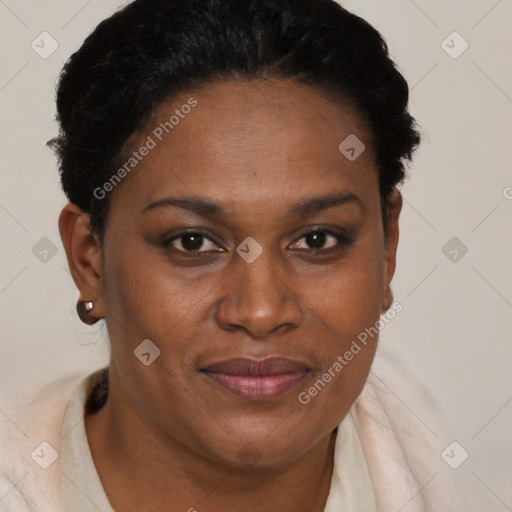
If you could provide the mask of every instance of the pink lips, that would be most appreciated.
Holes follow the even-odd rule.
[[[219,385],[241,396],[255,400],[262,400],[275,398],[282,395],[292,389],[302,380],[309,370],[302,364],[289,359],[274,357],[260,360],[240,358],[233,359],[214,364],[200,371]]]

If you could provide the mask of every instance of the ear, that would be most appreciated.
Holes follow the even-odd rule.
[[[385,237],[385,248],[383,272],[383,305],[382,312],[387,311],[392,304],[394,299],[390,286],[396,267],[396,254],[399,237],[399,218],[403,203],[401,193],[395,188],[389,196],[389,203],[387,225],[387,231]]]
[[[80,301],[94,301],[94,317],[101,318],[105,316],[104,296],[103,291],[101,246],[97,235],[92,233],[90,225],[90,216],[73,203],[68,203],[63,209],[60,214],[58,223],[61,239],[66,253],[69,269],[80,294]]]

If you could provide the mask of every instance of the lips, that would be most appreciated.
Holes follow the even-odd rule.
[[[228,360],[213,364],[200,371],[213,383],[240,396],[256,400],[264,400],[276,398],[286,393],[295,387],[305,376],[310,370],[301,363],[285,358],[274,357],[261,360],[239,358]]]
[[[250,376],[267,376],[291,373],[303,372],[307,370],[305,366],[295,361],[289,359],[276,357],[259,360],[255,360],[243,358],[232,359],[208,366],[204,371],[222,373],[227,375]]]

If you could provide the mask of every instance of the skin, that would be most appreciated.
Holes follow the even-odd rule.
[[[307,390],[345,352],[360,332],[376,323],[393,298],[388,287],[394,273],[401,197],[397,190],[392,195],[388,230],[384,234],[376,168],[368,129],[348,103],[292,81],[271,79],[252,81],[223,81],[180,94],[160,105],[130,142],[138,149],[154,129],[192,96],[199,102],[114,190],[102,248],[90,229],[88,215],[70,203],[61,211],[59,227],[71,270],[83,300],[94,300],[94,316],[105,317],[111,343],[110,392],[108,402],[99,412],[85,417],[86,434],[100,478],[114,510],[223,511],[323,511],[329,493],[336,429],[363,388],[374,356],[377,340],[370,341],[306,406],[297,401],[299,392]],[[241,397],[211,382],[199,369],[216,362],[237,357],[263,358],[273,356],[287,357],[305,363],[311,371],[293,390],[272,400],[256,401]],[[168,196],[203,198],[223,206],[226,215],[206,218],[180,208],[168,206],[141,211],[151,203]],[[290,212],[298,202],[335,191],[353,194],[360,199],[300,216]],[[204,239],[200,256],[188,256],[179,237],[165,248],[164,241],[185,230],[199,229],[213,240]],[[351,245],[341,245],[329,233],[316,255],[303,231],[310,227],[344,233],[351,238]],[[353,133],[367,145],[365,151],[352,163],[339,152],[338,144]],[[149,367],[134,357],[134,348],[149,338],[162,352]],[[261,255],[249,265],[234,250],[249,235],[264,249]]]

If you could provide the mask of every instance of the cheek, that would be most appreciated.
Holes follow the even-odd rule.
[[[106,259],[110,263],[104,271],[108,278],[105,284],[105,300],[108,305],[107,322],[113,353],[119,363],[138,366],[136,360],[132,357],[134,349],[145,339],[151,339],[163,353],[160,363],[167,358],[171,348],[173,365],[181,367],[184,361],[189,358],[191,342],[194,338],[198,327],[207,324],[210,313],[208,306],[211,302],[211,294],[215,292],[216,283],[221,279],[222,272],[207,272],[203,271],[176,269],[162,255],[133,243],[123,254],[117,253]]]
[[[105,273],[109,280],[105,284],[105,296],[111,315],[117,317],[121,317],[132,327],[150,325],[156,328],[165,327],[160,325],[163,318],[167,318],[167,328],[171,327],[174,319],[181,317],[197,303],[197,296],[199,290],[195,291],[188,286],[182,274],[177,273],[160,252],[149,248],[139,241],[128,241],[123,244],[126,248],[122,253],[113,251],[107,255]]]
[[[329,407],[329,401],[335,396],[344,396],[347,404],[356,397],[364,384],[374,356],[378,339],[378,323],[380,316],[382,300],[383,267],[381,249],[372,249],[361,246],[328,274],[316,275],[309,292],[304,292],[313,321],[318,325],[317,332],[323,332],[323,337],[316,343],[315,351],[320,354],[323,367],[316,375],[317,379],[322,377],[329,382],[324,392],[321,382],[311,394],[317,396],[315,408]]]
[[[304,291],[304,297],[307,298],[308,308],[324,322],[336,335],[339,340],[346,340],[355,338],[361,331],[377,322],[381,312],[383,281],[383,274],[382,253],[378,250],[371,250],[361,247],[339,264],[322,273],[318,272],[311,276],[310,283],[314,283],[309,289]]]
[[[358,265],[357,271],[352,265],[346,265],[343,269],[333,275],[321,294],[310,295],[312,309],[315,315],[321,318],[320,328],[323,335],[316,345],[315,352],[321,354],[322,368],[315,372],[298,394],[297,400],[303,409],[303,413],[309,422],[318,417],[318,429],[334,428],[347,413],[364,386],[377,348],[378,334],[377,324],[380,317],[381,291],[381,271],[375,267]]]
[[[105,300],[108,305],[107,322],[112,354],[111,361],[115,365],[129,396],[134,400],[139,408],[154,416],[159,409],[151,409],[165,403],[177,410],[188,411],[191,407],[190,395],[185,389],[183,370],[187,370],[191,340],[194,336],[194,325],[200,322],[201,300],[212,285],[207,283],[205,278],[194,281],[186,280],[168,264],[160,254],[158,260],[146,249],[139,249],[135,244],[123,254],[113,254],[104,273],[109,277],[105,285]],[[134,356],[134,352],[145,339],[151,340],[161,352],[150,366],[145,366]],[[200,411],[194,409],[194,414],[198,415]],[[155,350],[150,346],[149,351]]]

